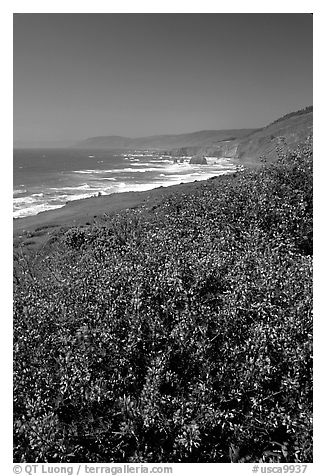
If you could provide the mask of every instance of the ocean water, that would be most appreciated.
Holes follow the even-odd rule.
[[[18,218],[34,215],[40,212],[62,207],[69,201],[95,196],[99,194],[106,195],[118,192],[147,190],[162,186],[166,186],[198,180],[204,180],[210,177],[232,172],[236,166],[228,159],[207,158],[208,165],[195,165],[189,164],[190,157],[184,157],[183,162],[174,163],[174,159],[170,156],[150,151],[100,151],[69,149],[18,149],[14,151],[13,162],[13,217]]]

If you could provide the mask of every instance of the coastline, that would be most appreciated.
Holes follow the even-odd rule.
[[[147,207],[151,207],[160,202],[163,198],[180,193],[185,194],[206,186],[207,182],[229,176],[234,174],[235,172],[218,175],[205,180],[182,183],[166,186],[162,186],[145,191],[137,191],[119,192],[108,195],[96,196],[68,202],[63,207],[38,213],[37,215],[13,219],[13,228],[14,246],[21,244],[30,245],[34,248],[43,243],[48,236],[62,227],[67,228],[75,226],[83,226],[91,224],[98,219],[104,216],[104,214],[108,215],[132,208]],[[32,243],[29,239],[33,239]]]

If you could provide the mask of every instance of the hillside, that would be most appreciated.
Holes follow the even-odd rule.
[[[256,130],[254,129],[233,129],[229,130],[207,130],[184,134],[172,135],[157,135],[148,137],[132,138],[117,136],[106,136],[89,138],[76,144],[75,147],[80,148],[97,149],[170,149],[180,147],[202,147],[212,143],[216,143],[223,140],[228,140],[236,138],[239,139],[246,136]]]
[[[71,227],[51,236],[48,246],[28,256],[22,246],[15,251],[14,262],[14,462],[89,463],[247,462],[278,463],[312,463],[312,146],[309,142],[276,163],[202,182],[187,192],[181,185],[157,202],[105,216],[92,225]]]
[[[278,150],[283,151],[287,148],[293,148],[312,134],[313,126],[313,112],[309,108],[306,112],[298,111],[298,113],[293,113],[281,118],[264,128],[254,132],[247,137],[239,141],[237,152],[237,157],[245,161],[249,159],[256,159],[263,158],[268,161],[272,161],[276,159]]]
[[[269,162],[277,159],[278,153],[294,147],[311,135],[313,127],[313,114],[312,105],[307,108],[289,113],[270,124],[260,129],[235,129],[215,131],[211,130],[175,135],[161,135],[137,138],[130,138],[118,136],[107,136],[90,138],[76,144],[76,148],[99,149],[155,149],[167,151],[173,155],[188,155],[224,157],[239,159],[243,162],[259,163],[263,159]]]
[[[295,147],[313,133],[313,115],[312,106],[302,110],[290,113],[278,119],[265,127],[258,129],[243,137],[232,140],[222,140],[216,144],[211,144],[207,143],[204,147],[186,148],[181,151],[177,150],[171,151],[178,155],[188,155],[196,154],[202,156],[228,157],[235,159],[239,159],[243,162],[260,163],[262,158],[268,162],[276,161],[279,153]]]

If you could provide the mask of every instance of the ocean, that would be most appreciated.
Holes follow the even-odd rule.
[[[101,194],[106,195],[119,192],[148,190],[161,186],[166,186],[198,180],[204,180],[214,176],[232,172],[236,167],[229,158],[207,158],[207,165],[197,165],[189,163],[190,157],[178,158],[178,163],[174,163],[174,157],[154,151],[126,151],[118,150],[114,151],[67,149],[15,149],[13,157],[13,217],[18,218],[34,215],[44,211],[62,207],[69,201],[81,199]]]

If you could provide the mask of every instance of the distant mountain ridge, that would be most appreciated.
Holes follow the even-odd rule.
[[[289,113],[277,119],[271,123],[259,129],[204,130],[185,134],[156,135],[147,137],[133,138],[118,136],[105,136],[89,138],[76,144],[75,148],[96,149],[154,149],[166,151],[175,156],[188,155],[201,157],[205,156],[224,157],[238,159],[244,162],[251,162],[255,163],[261,160],[272,161],[277,158],[280,150],[294,147],[313,133],[313,106],[309,106],[303,109]]]
[[[244,138],[258,129],[229,129],[227,130],[206,130],[189,133],[172,135],[156,135],[147,137],[133,138],[118,136],[107,136],[93,137],[77,143],[74,147],[89,149],[129,149],[171,149],[185,147],[201,147],[223,141]]]

